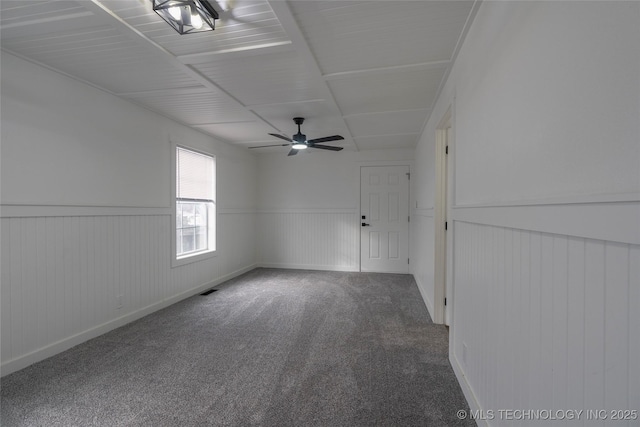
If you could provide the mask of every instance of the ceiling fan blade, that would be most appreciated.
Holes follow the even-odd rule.
[[[297,149],[291,149],[288,154],[288,156],[292,156],[297,154],[299,150]]]
[[[344,147],[327,146],[325,145],[315,144],[310,147],[320,149],[335,151],[339,151],[343,150]]]
[[[341,140],[345,140],[343,139],[345,138],[339,135],[332,135],[334,136],[329,136],[321,138],[310,140],[309,139],[308,143],[313,145],[313,144],[325,142]]]
[[[269,133],[269,135],[285,140],[289,142],[293,142],[293,140],[285,136],[279,134]]]
[[[250,149],[260,148],[282,146],[288,146],[291,144],[273,144],[271,145],[265,145],[261,146],[247,147]]]

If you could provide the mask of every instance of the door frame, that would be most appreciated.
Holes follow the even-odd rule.
[[[358,202],[357,204],[356,223],[358,230],[357,236],[358,246],[357,255],[358,253],[358,271],[362,273],[362,230],[360,218],[361,218],[362,206],[361,193],[362,195],[361,176],[361,171],[362,167],[404,166],[408,166],[410,177],[413,169],[413,160],[401,160],[399,161],[362,161],[356,162],[357,166],[357,170],[355,171],[357,174],[357,185],[356,187],[358,192],[356,197]],[[413,195],[411,181],[411,177],[409,180],[409,210],[408,210],[410,218],[412,217],[411,208],[413,201]],[[411,260],[412,249],[411,232],[411,219],[409,223],[408,250],[408,255]],[[409,267],[410,275],[412,270],[410,262]]]
[[[434,307],[433,322],[438,323],[450,324],[452,317],[453,301],[452,282],[451,277],[453,272],[448,267],[451,263],[452,249],[452,240],[453,224],[451,212],[452,190],[452,179],[453,135],[452,110],[451,105],[441,119],[436,129],[435,160],[434,236]],[[445,222],[448,226],[445,231]]]

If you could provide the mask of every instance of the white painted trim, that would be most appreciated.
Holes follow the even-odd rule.
[[[414,208],[413,211],[413,215],[427,217],[433,218],[434,216],[434,208]]]
[[[453,351],[449,351],[449,360],[454,371],[454,373],[462,390],[471,411],[477,412],[482,410],[481,406],[478,402],[476,395],[471,386],[467,381],[464,372]],[[476,425],[490,427],[488,420],[480,420],[476,419]],[[453,343],[451,337],[449,347],[452,348]],[[451,408],[456,411],[463,408]],[[467,418],[470,416],[468,413]]]
[[[358,272],[358,266],[347,266],[325,265],[303,264],[274,263],[258,263],[257,267],[268,268],[276,268],[287,269],[306,270],[329,271]]]
[[[412,273],[413,277],[416,282],[418,289],[426,306],[428,312],[430,316],[432,321],[433,321],[433,308],[434,310],[433,302],[427,293],[423,292],[421,283],[418,278]]]
[[[171,96],[191,94],[209,93],[210,89],[200,85],[198,86],[194,86],[171,88],[155,89],[143,91],[126,92],[122,92],[116,93],[114,95],[125,98],[136,98],[142,96]]]
[[[94,327],[41,348],[11,360],[5,362],[0,365],[0,375],[4,376],[62,352],[91,339],[117,328],[146,316],[161,309],[165,308],[182,300],[190,297],[254,269],[258,266],[253,264],[209,282],[200,285],[165,299]]]
[[[602,194],[558,197],[543,199],[517,200],[505,202],[493,202],[474,204],[455,204],[452,208],[461,208],[512,207],[551,205],[586,204],[599,203],[613,203],[640,202],[640,192],[630,192],[628,193]]]
[[[273,42],[254,45],[223,49],[217,51],[203,52],[192,54],[179,55],[175,57],[184,64],[190,64],[194,65],[213,62],[231,57],[235,58],[278,53],[292,51],[291,41],[287,40],[285,41]]]
[[[330,73],[323,75],[323,78],[328,81],[332,80],[356,77],[368,76],[384,74],[399,71],[419,71],[446,68],[451,64],[451,60],[438,60],[426,62],[382,67]]]
[[[451,165],[449,161],[449,155],[445,153],[449,144],[453,145],[450,140],[452,125],[452,106],[449,106],[440,121],[436,129],[435,156],[435,183],[434,218],[434,306],[433,319],[434,323],[441,323],[448,324],[446,316],[447,308],[444,303],[451,285],[450,274],[447,267],[451,260],[449,252],[450,240],[444,226],[446,221],[450,221],[450,190],[452,186],[451,177]],[[449,297],[449,307],[453,303],[452,298]]]
[[[611,202],[613,203],[561,204],[520,206],[499,206],[493,207],[453,208],[453,220],[458,221],[532,231],[630,244],[640,244],[640,202]]]
[[[70,13],[69,14],[46,17],[47,18],[26,19],[2,25],[0,25],[1,30],[25,26],[32,26],[32,27],[51,22],[87,17],[92,16],[92,13],[88,11],[84,12]]]
[[[7,48],[1,46],[0,51],[1,51],[19,58],[23,60],[31,63],[64,76],[73,80],[87,85],[114,96],[118,96],[115,93],[95,84],[76,76],[70,74],[41,62],[25,56]]]
[[[138,207],[116,206],[70,206],[46,205],[2,204],[0,207],[0,217],[4,218],[19,217],[62,217],[85,216],[126,216],[171,215],[171,207]]]
[[[69,206],[47,205],[20,205],[4,204],[0,206],[0,217],[4,218],[21,217],[66,217],[89,216],[158,216],[171,215],[172,208],[168,207],[153,207],[99,206]],[[240,214],[254,214],[258,212],[255,209],[247,208],[220,208],[217,213],[221,215]]]
[[[319,97],[326,100],[330,112],[338,115],[341,119],[343,127],[346,131],[345,136],[345,141],[347,144],[352,143],[355,147],[356,151],[360,151],[349,129],[336,100],[329,86],[323,77],[322,72],[314,55],[287,1],[271,0],[266,0],[291,42],[293,47],[299,56],[301,61],[305,64],[311,81],[316,84],[319,89]],[[261,116],[252,111],[257,116],[263,121]]]
[[[433,99],[433,102],[429,109],[430,113],[427,115],[419,133],[423,135],[441,95],[444,88],[447,82],[456,60],[472,24],[483,0],[474,0],[474,2],[457,41],[452,55],[451,56],[449,66],[446,68],[438,88]]]
[[[260,209],[255,212],[261,214],[355,214],[359,211],[355,207],[353,208],[295,208],[273,209]]]
[[[256,209],[246,208],[219,208],[216,212],[220,215],[224,215],[245,214],[255,214],[257,213]]]
[[[379,161],[359,161],[355,162],[358,167],[371,166],[378,166],[382,167],[387,166],[408,166],[411,172],[413,168],[414,164],[413,160],[405,160],[387,161],[381,160]],[[360,180],[360,177],[357,178]]]
[[[403,113],[422,112],[427,113],[430,111],[426,108],[412,108],[410,109],[406,109],[386,111],[381,111],[363,112],[347,114],[343,115],[343,118],[366,117],[372,115],[388,114],[389,113],[393,114],[394,113]],[[406,133],[403,135],[414,135],[418,133],[413,132],[411,133]],[[371,137],[375,137],[380,135],[370,135]],[[367,137],[366,135],[362,137]]]

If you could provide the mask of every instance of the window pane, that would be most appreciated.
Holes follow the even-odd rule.
[[[195,226],[195,209],[193,203],[182,203],[183,208],[182,211],[183,212],[182,217],[182,227]]]
[[[195,249],[195,233],[193,228],[182,229],[182,243],[183,253],[193,252]]]
[[[207,228],[205,227],[197,227],[196,232],[196,249],[199,250],[204,250],[208,248],[207,241],[208,234],[207,232]]]
[[[176,218],[175,222],[176,232],[176,254],[180,257],[186,257],[211,250],[215,250],[215,200],[215,157],[178,147],[176,153],[177,158],[176,183]]]
[[[206,226],[207,222],[207,208],[205,203],[198,203],[195,207],[195,225],[200,226]]]

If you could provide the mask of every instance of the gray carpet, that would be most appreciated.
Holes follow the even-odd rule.
[[[1,420],[3,426],[406,426],[443,426],[476,425],[472,422],[457,420],[456,411],[468,407],[447,358],[448,337],[444,326],[432,324],[413,278],[409,275],[258,269],[218,286],[216,293],[193,297],[1,379]]]

